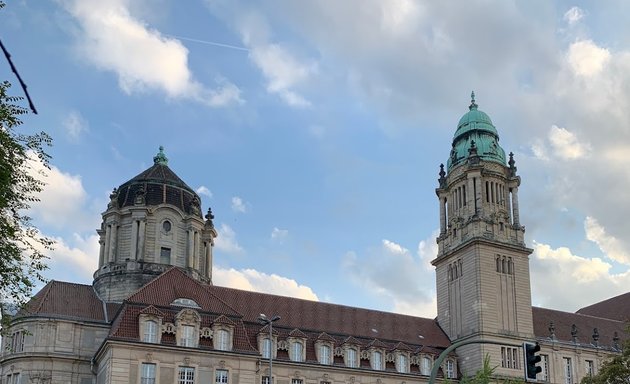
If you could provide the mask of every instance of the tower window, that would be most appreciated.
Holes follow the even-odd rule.
[[[171,249],[166,247],[161,247],[160,254],[160,263],[165,264],[171,264]]]
[[[172,227],[171,222],[167,220],[165,220],[162,224],[162,228],[165,233],[169,233],[171,231]]]

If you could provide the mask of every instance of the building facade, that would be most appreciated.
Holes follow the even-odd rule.
[[[171,170],[161,147],[151,167],[114,189],[98,230],[100,249],[92,286],[51,280],[14,318],[0,353],[0,384],[50,383],[243,384],[414,384],[426,383],[437,357],[453,343],[468,340],[477,342],[459,348],[438,367],[438,380],[456,380],[479,369],[487,355],[499,376],[523,377],[522,342],[537,341],[541,346],[543,372],[537,377],[540,382],[575,384],[587,375],[595,374],[604,360],[620,352],[625,321],[630,317],[630,293],[569,313],[531,306],[529,255],[519,214],[518,191],[521,182],[512,153],[507,156],[499,144],[499,135],[489,116],[478,108],[473,95],[469,110],[459,121],[446,167],[441,165],[437,190],[440,227],[437,258],[432,262],[436,269],[438,317],[430,319],[220,287],[212,284],[213,245],[217,234],[210,209],[203,217],[200,197]],[[259,321],[260,313],[281,316],[275,323]]]

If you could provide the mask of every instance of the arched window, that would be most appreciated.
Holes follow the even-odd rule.
[[[229,332],[223,329],[220,329],[215,332],[216,344],[215,342],[216,348],[216,349],[225,351],[231,349],[230,346],[230,336]]]
[[[408,364],[408,359],[406,355],[402,353],[398,355],[397,366],[397,371],[401,373],[406,373],[409,371]]]
[[[319,350],[319,359],[321,364],[331,365],[331,347],[328,345],[320,345]]]
[[[421,374],[427,376],[429,376],[431,372],[431,359],[427,358],[429,357],[423,356],[421,362]]]
[[[292,361],[296,361],[299,362],[303,361],[303,345],[302,343],[298,341],[294,341],[291,346],[292,350]]]
[[[157,343],[157,322],[152,320],[147,320],[149,321],[145,321],[144,326],[143,342],[152,343]]]
[[[501,260],[499,256],[497,256],[496,259],[496,272],[501,272]]]
[[[371,363],[372,365],[372,369],[377,370],[381,370],[383,369],[382,358],[382,353],[379,351],[373,351],[372,354],[372,359]]]
[[[351,367],[353,368],[358,367],[357,350],[354,348],[348,348],[346,351],[346,366]]]

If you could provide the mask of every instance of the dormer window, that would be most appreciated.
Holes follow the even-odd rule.
[[[185,347],[191,347],[196,348],[198,345],[201,319],[199,315],[194,309],[184,308],[176,315],[176,331],[177,345]]]
[[[223,329],[218,329],[220,330],[217,330],[214,337],[215,337],[215,349],[220,350],[226,351],[231,350],[231,341],[230,334],[227,330]]]
[[[377,350],[373,350],[371,354],[371,363],[372,369],[377,370],[382,370],[383,368],[383,353]]]
[[[400,353],[397,355],[397,359],[396,363],[397,367],[397,371],[401,373],[408,373],[409,371],[409,361],[408,356],[404,353]]]
[[[230,351],[233,349],[234,322],[224,315],[220,315],[219,317],[215,319],[212,325],[213,341],[213,347],[215,350]]]
[[[300,362],[304,361],[304,352],[303,354],[304,345],[301,341],[295,340],[294,339],[291,343],[291,355],[290,357],[292,361]]]
[[[449,379],[455,378],[455,364],[453,360],[447,360],[445,364],[446,372],[445,376]]]
[[[431,360],[429,357],[425,356],[423,356],[421,360],[421,374],[427,376],[429,376],[431,372],[431,364],[432,366]]]
[[[195,327],[191,325],[185,325],[181,327],[182,334],[180,340],[181,344],[179,345],[186,347],[196,347],[195,332]]]
[[[345,365],[348,367],[354,368],[358,367],[358,353],[357,349],[353,347],[350,347],[346,349],[345,354]]]
[[[325,344],[321,344],[318,349],[319,355],[319,361],[321,364],[330,365],[332,362],[332,349],[329,345]]]
[[[187,298],[178,298],[172,302],[171,305],[176,306],[188,307],[195,308],[201,308],[194,300]]]
[[[265,358],[270,358],[271,350],[271,340],[268,338],[263,338],[261,344],[262,348],[261,349],[261,353],[264,359]]]
[[[144,322],[143,342],[152,343],[156,343],[158,342],[157,338],[158,332],[157,333],[158,325],[157,321],[153,320],[148,320]]]

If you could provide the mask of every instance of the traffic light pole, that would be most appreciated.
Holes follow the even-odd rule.
[[[463,340],[453,344],[446,349],[442,352],[434,363],[428,383],[429,384],[434,384],[439,369],[442,363],[449,353],[458,348],[465,345],[474,344],[491,344],[505,346],[523,348],[523,344],[511,344],[503,342],[499,342],[490,340]]]

